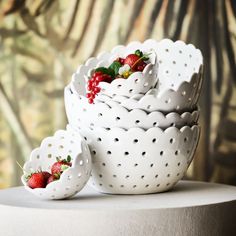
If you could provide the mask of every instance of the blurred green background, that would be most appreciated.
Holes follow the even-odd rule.
[[[39,145],[40,141],[46,136],[52,135],[57,129],[64,128],[67,122],[65,115],[63,99],[63,89],[70,79],[77,66],[82,63],[89,57],[96,55],[99,51],[108,50],[118,44],[126,44],[131,41],[152,38],[159,40],[163,38],[180,39],[188,43],[192,43],[202,50],[205,61],[203,92],[200,100],[202,133],[195,159],[185,178],[226,183],[236,185],[236,97],[235,93],[236,71],[235,61],[236,41],[236,1],[232,0],[91,0],[73,0],[69,1],[57,0],[0,0],[0,189],[21,184],[20,179],[21,171],[16,164],[16,160],[21,163],[28,159],[30,151]]]

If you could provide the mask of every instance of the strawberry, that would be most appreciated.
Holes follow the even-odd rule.
[[[52,165],[51,170],[52,175],[56,176],[60,176],[63,172],[65,170],[70,167],[71,167],[72,163],[71,165],[71,157],[68,155],[67,159],[63,159],[57,158],[57,162],[56,162]]]
[[[141,64],[137,66],[137,71],[143,71],[145,67],[147,64],[146,63],[142,61],[142,63]]]
[[[50,175],[50,176],[47,181],[47,185],[48,184],[56,180],[57,180],[59,179],[54,176],[55,175]]]
[[[124,65],[124,60],[126,60],[120,57],[119,57],[114,61],[118,61],[121,65]]]
[[[134,54],[129,54],[126,58],[125,57],[124,64],[128,64],[131,68],[132,70],[136,70],[136,69],[140,64],[141,66],[143,62],[142,60],[138,55]]]
[[[50,173],[43,171],[45,172],[40,171],[42,172],[38,172],[31,174],[28,178],[28,186],[33,189],[36,188],[45,188],[47,181],[50,176]]]
[[[42,173],[45,179],[47,179],[52,175],[50,173],[46,171],[42,171]]]

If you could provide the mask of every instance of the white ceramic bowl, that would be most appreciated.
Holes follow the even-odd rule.
[[[195,48],[192,44],[186,44],[181,41],[174,42],[168,39],[166,39],[159,41],[151,40],[147,40],[143,43],[139,42],[132,42],[126,46],[118,45],[110,52],[101,53],[97,58],[90,58],[85,64],[80,66],[77,71],[72,77],[71,88],[76,94],[85,96],[86,92],[86,81],[85,76],[100,63],[107,62],[116,58],[119,56],[123,57],[138,49],[145,51],[155,51],[158,59],[158,79],[156,84],[154,79],[149,84],[144,91],[142,88],[146,81],[140,79],[141,83],[135,83],[131,76],[129,80],[122,80],[122,84],[119,83],[120,80],[114,80],[111,84],[105,83],[101,83],[103,87],[104,91],[99,94],[95,100],[100,101],[105,98],[109,102],[117,101],[122,106],[130,110],[133,109],[142,109],[148,112],[157,111],[168,112],[175,111],[179,112],[186,111],[192,111],[196,106],[200,94],[202,83],[203,59],[200,50]],[[155,83],[155,88],[151,89]],[[142,93],[146,90],[146,94]],[[155,78],[151,75],[152,79]]]
[[[191,79],[195,74],[199,74],[203,65],[203,58],[200,50],[195,48],[195,46],[191,44],[186,44],[182,41],[178,41],[174,42],[169,39],[165,39],[158,41],[152,39],[148,39],[142,43],[138,41],[131,42],[127,46],[119,45],[112,49],[112,53],[114,57],[121,56],[125,56],[137,49],[145,51],[155,50],[156,54],[159,61],[158,78],[159,83],[158,84],[161,93],[169,89],[177,90],[180,85],[185,81],[189,83]],[[196,88],[200,82],[201,78],[198,79]]]
[[[145,95],[135,95],[131,97],[120,96],[116,96],[112,97],[104,95],[99,95],[95,100],[99,102],[104,102],[109,105],[115,104],[116,103],[130,110],[135,109],[141,109],[148,112],[159,111],[167,113],[175,111],[178,112],[190,111],[194,110],[197,104],[199,98],[201,87],[199,83],[196,90],[196,87],[200,76],[201,78],[201,72],[200,74],[196,74],[191,78],[190,82],[184,82],[179,86],[177,90],[169,89],[164,91],[160,93],[158,88],[152,89],[148,91]]]
[[[102,128],[88,129],[84,128],[80,130],[88,144],[91,152],[93,167],[90,183],[94,188],[101,192],[116,194],[143,194],[167,191],[173,187],[184,175],[193,157],[199,138],[199,127],[195,125],[191,127],[185,126],[180,129],[175,127],[171,127],[165,130],[155,127],[146,131],[140,128],[132,128],[128,130],[117,128],[106,129]]]
[[[116,103],[108,105],[105,103],[96,103],[92,106],[89,104],[86,98],[82,96],[78,96],[67,86],[65,89],[65,93],[64,97],[67,117],[70,124],[79,128],[82,127],[102,127],[106,128],[117,127],[128,129],[134,127],[139,127],[144,129],[148,129],[152,127],[159,127],[163,129],[173,126],[180,128],[186,125],[194,125],[198,120],[199,114],[199,110],[194,110],[190,112],[184,112],[181,114],[174,112],[172,112],[165,114],[159,111],[155,111],[148,113],[143,110],[137,108],[130,111]]]
[[[21,179],[26,189],[30,192],[41,198],[48,199],[62,199],[70,197],[74,195],[80,191],[84,186],[87,182],[90,176],[91,170],[91,157],[90,152],[85,141],[78,133],[71,130],[69,131],[59,130],[52,137],[48,137],[44,139],[39,147],[33,150],[30,156],[30,160],[24,164],[24,174]],[[26,177],[31,173],[35,172],[39,170],[46,171],[50,172],[51,167],[56,161],[56,157],[66,158],[69,154],[72,159],[72,166],[65,170],[62,174],[59,180],[53,182],[47,185],[46,188],[39,188],[31,189],[27,184]]]
[[[130,75],[127,79],[115,79],[110,83],[104,82],[100,82],[98,86],[102,89],[100,93],[110,96],[120,95],[129,97],[135,94],[144,94],[156,85],[157,81],[157,73],[158,69],[157,58],[153,56],[150,60],[149,64],[146,66],[142,72],[135,72]],[[112,63],[111,59],[113,55],[110,53],[106,53],[94,58],[89,58],[85,63],[85,65],[80,66],[72,77],[72,89],[79,93],[81,95],[85,95],[87,87],[87,83],[89,79],[91,79],[92,72],[99,67],[108,67]]]

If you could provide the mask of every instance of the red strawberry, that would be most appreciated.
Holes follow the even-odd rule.
[[[125,58],[124,63],[124,64],[128,64],[131,68],[132,70],[136,70],[136,69],[138,66],[143,64],[143,61],[138,55],[134,54],[130,54]]]
[[[142,64],[138,65],[137,67],[137,71],[143,71],[145,67],[147,64],[146,63],[142,61]]]
[[[48,178],[47,183],[48,184],[58,179],[53,175],[52,175]]]
[[[124,65],[124,61],[126,60],[120,57],[119,57],[114,61],[117,61],[121,63],[123,65]]]
[[[61,172],[62,174],[64,170],[65,170],[72,165],[71,162],[71,157],[68,155],[67,159],[60,160],[62,159],[58,158],[57,157],[57,162],[54,163],[51,168],[52,175],[56,176],[59,175],[60,177]]]
[[[28,186],[33,189],[36,188],[45,188],[47,181],[50,175],[50,173],[46,172],[36,172],[29,176],[28,182]]]
[[[51,175],[49,172],[45,171],[43,171],[42,174],[43,174],[45,179],[47,180]]]

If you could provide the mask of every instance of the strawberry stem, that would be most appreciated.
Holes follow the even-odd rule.
[[[135,65],[144,58],[152,54],[153,53],[147,53],[149,54],[145,54],[136,61],[135,62],[131,67],[132,68],[134,68]]]

